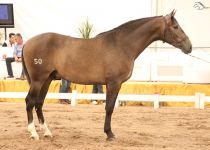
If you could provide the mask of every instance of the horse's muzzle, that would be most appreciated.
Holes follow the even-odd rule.
[[[186,54],[188,54],[192,52],[192,45],[189,39],[188,39],[184,41],[183,40],[181,47],[182,52]]]

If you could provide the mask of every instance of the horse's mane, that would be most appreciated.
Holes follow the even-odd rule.
[[[136,29],[136,28],[141,26],[146,23],[155,18],[161,17],[163,16],[156,16],[154,17],[150,17],[138,19],[129,21],[123,24],[122,24],[119,26],[115,28],[114,28],[111,30],[103,32],[97,35],[98,36],[114,32],[121,30],[131,30]]]

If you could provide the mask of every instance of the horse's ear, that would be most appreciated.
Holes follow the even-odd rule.
[[[168,25],[173,19],[176,13],[176,10],[174,10],[169,14],[165,16],[165,18]]]
[[[170,14],[171,17],[174,17],[176,13],[176,10],[173,10]]]

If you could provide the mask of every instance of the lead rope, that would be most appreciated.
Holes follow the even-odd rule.
[[[210,63],[209,61],[203,59],[196,56],[194,56],[190,54],[187,55],[196,59],[198,59],[207,63]]]

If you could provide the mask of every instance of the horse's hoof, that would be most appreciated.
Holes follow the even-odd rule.
[[[52,138],[53,137],[52,134],[44,134],[44,137],[48,138]]]
[[[51,132],[49,131],[51,130],[46,130],[44,134],[44,137],[48,137],[52,138],[53,137]]]
[[[114,137],[109,137],[105,140],[107,141],[111,141],[109,142],[114,141],[117,139]]]
[[[30,136],[30,139],[35,140],[39,140],[39,136],[32,136],[34,135]]]

